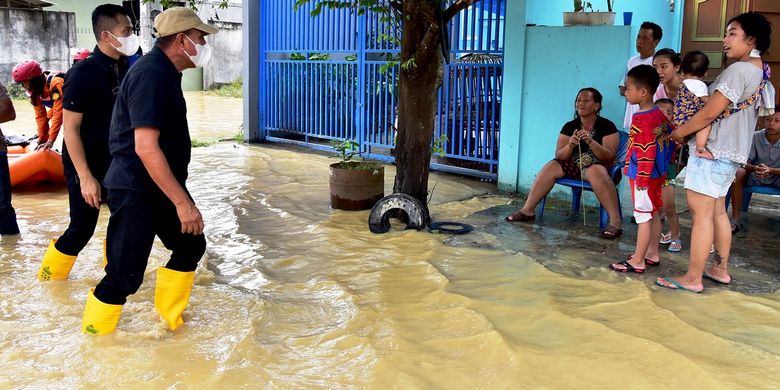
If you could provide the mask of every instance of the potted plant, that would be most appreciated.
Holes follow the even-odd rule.
[[[332,146],[339,154],[340,161],[330,165],[330,176],[329,180],[331,207],[335,209],[348,210],[362,210],[371,209],[374,204],[384,196],[384,166],[376,162],[363,160],[360,158],[359,144],[353,140],[344,140],[342,141],[332,141]]]
[[[575,25],[613,25],[614,23],[615,14],[613,11],[614,0],[606,0],[608,12],[604,12],[594,11],[591,3],[580,0],[573,0],[574,12],[563,12],[563,22],[564,26]],[[591,11],[588,12],[584,11],[587,9]]]

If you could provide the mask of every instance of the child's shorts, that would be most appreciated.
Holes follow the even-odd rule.
[[[662,196],[662,189],[664,182],[667,178],[664,177],[660,178],[651,178],[649,182],[647,192],[653,207],[651,215],[655,213],[661,209],[663,205]],[[629,179],[630,187],[632,198],[632,204],[636,204],[635,197],[635,179]],[[636,213],[638,213],[635,207],[635,217],[637,217]],[[637,218],[638,221],[640,218]]]

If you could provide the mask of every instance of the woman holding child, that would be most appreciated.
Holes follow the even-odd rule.
[[[754,13],[745,13],[735,17],[728,22],[723,42],[725,57],[738,61],[724,70],[709,87],[709,100],[689,121],[678,127],[672,134],[672,138],[680,144],[688,137],[712,124],[706,147],[715,159],[702,158],[692,153],[688,161],[685,182],[688,204],[692,217],[692,238],[688,270],[685,275],[657,279],[656,283],[662,287],[686,290],[699,293],[703,290],[702,277],[727,285],[732,280],[727,268],[732,236],[730,222],[725,210],[725,197],[740,164],[745,164],[751,147],[752,136],[757,120],[760,101],[759,94],[766,77],[760,55],[770,47],[771,26],[764,16]],[[716,248],[714,264],[705,270],[710,248],[714,240]],[[691,140],[689,145],[694,151],[695,141]]]
[[[554,159],[547,163],[537,175],[527,199],[523,207],[504,219],[509,222],[532,222],[535,218],[534,210],[539,202],[549,193],[557,179],[565,177],[589,181],[598,200],[605,208],[609,216],[609,224],[601,233],[602,237],[610,239],[618,237],[622,232],[616,188],[608,172],[614,161],[619,142],[619,136],[614,123],[600,116],[602,97],[601,93],[593,88],[583,88],[578,92],[575,102],[575,113],[574,120],[567,122],[559,133]]]

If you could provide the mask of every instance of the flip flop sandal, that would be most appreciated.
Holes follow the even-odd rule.
[[[661,237],[659,241],[660,244],[665,245],[670,244],[672,241],[671,233],[662,233]]]
[[[660,266],[661,261],[659,259],[658,261],[646,258],[645,259],[645,264],[648,266]],[[631,260],[633,256],[633,254],[628,254],[626,260],[627,261]]]
[[[622,261],[622,262],[610,264],[609,268],[616,272],[627,273],[631,272],[640,274],[645,272],[645,268],[636,268],[626,261]],[[616,266],[622,266],[626,268],[621,269]]]
[[[680,290],[687,291],[695,293],[702,293],[703,289],[698,291],[687,288],[683,286],[678,282],[671,278],[659,278],[655,281],[657,285],[668,289],[676,290]]]
[[[613,225],[609,225],[604,229],[602,230],[600,234],[602,238],[610,239],[614,239],[619,237],[622,234],[623,230],[619,228],[612,226]]]
[[[505,221],[510,222],[531,222],[535,220],[535,214],[533,215],[526,215],[520,212],[518,212],[505,217]]]
[[[732,234],[733,234],[743,229],[743,226],[741,222],[737,222],[739,223],[732,223],[731,226],[731,230]]]
[[[670,245],[669,243],[668,251],[673,252],[680,252],[682,249],[682,241],[678,239],[676,240],[671,240]]]

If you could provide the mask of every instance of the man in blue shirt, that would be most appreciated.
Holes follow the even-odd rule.
[[[204,253],[206,244],[202,217],[186,187],[191,151],[191,144],[186,115],[186,106],[181,87],[181,72],[185,69],[203,66],[210,58],[211,50],[204,37],[219,30],[204,23],[187,7],[170,8],[157,16],[154,23],[158,38],[155,47],[132,66],[122,83],[113,112],[109,142],[112,159],[105,181],[111,213],[107,234],[107,258],[106,275],[88,296],[82,323],[82,332],[101,335],[114,331],[127,296],[135,293],[141,285],[155,236],[173,253],[166,265],[158,269],[154,305],[172,331],[183,323],[181,315],[188,302],[198,262]]]

